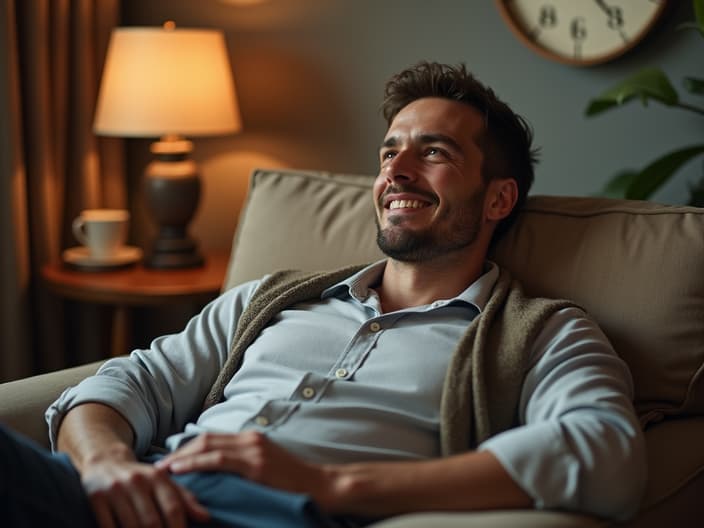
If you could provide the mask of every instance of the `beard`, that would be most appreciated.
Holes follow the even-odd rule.
[[[393,259],[404,262],[426,262],[465,248],[473,244],[479,235],[486,187],[482,186],[474,192],[466,203],[453,210],[448,210],[431,225],[422,230],[416,231],[403,228],[404,219],[393,217],[389,221],[391,225],[382,229],[377,215],[376,217],[377,235],[377,245],[384,254]]]

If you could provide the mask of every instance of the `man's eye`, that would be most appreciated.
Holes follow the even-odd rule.
[[[425,155],[428,156],[432,156],[437,155],[442,153],[443,152],[439,149],[435,147],[430,147],[426,149]]]
[[[395,156],[395,152],[391,151],[387,151],[382,153],[382,160],[386,160],[391,159]]]

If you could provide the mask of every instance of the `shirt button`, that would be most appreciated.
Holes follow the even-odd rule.
[[[343,368],[340,368],[335,371],[335,376],[340,379],[343,378],[347,377],[348,373],[347,369]]]
[[[372,322],[369,327],[372,332],[377,332],[381,330],[381,325],[377,322]]]
[[[257,416],[255,420],[255,423],[260,426],[264,426],[262,427],[268,426],[270,422],[268,418],[264,416]]]
[[[311,387],[306,387],[302,389],[302,396],[306,399],[310,399],[314,397],[315,395],[315,389]]]

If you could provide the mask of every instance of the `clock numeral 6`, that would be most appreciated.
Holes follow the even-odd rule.
[[[587,35],[586,25],[584,17],[577,17],[572,20],[570,27],[570,33],[574,41],[581,41],[585,39]]]

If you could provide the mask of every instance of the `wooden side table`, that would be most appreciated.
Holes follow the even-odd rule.
[[[82,271],[69,268],[60,263],[48,264],[42,268],[42,278],[49,291],[63,298],[80,302],[102,304],[112,308],[111,356],[129,353],[131,331],[130,308],[141,306],[157,306],[178,303],[197,303],[203,305],[218,296],[225,277],[229,255],[223,252],[212,252],[205,255],[205,266],[198,268],[181,269],[175,270],[146,268],[140,264],[129,268],[107,271]]]

